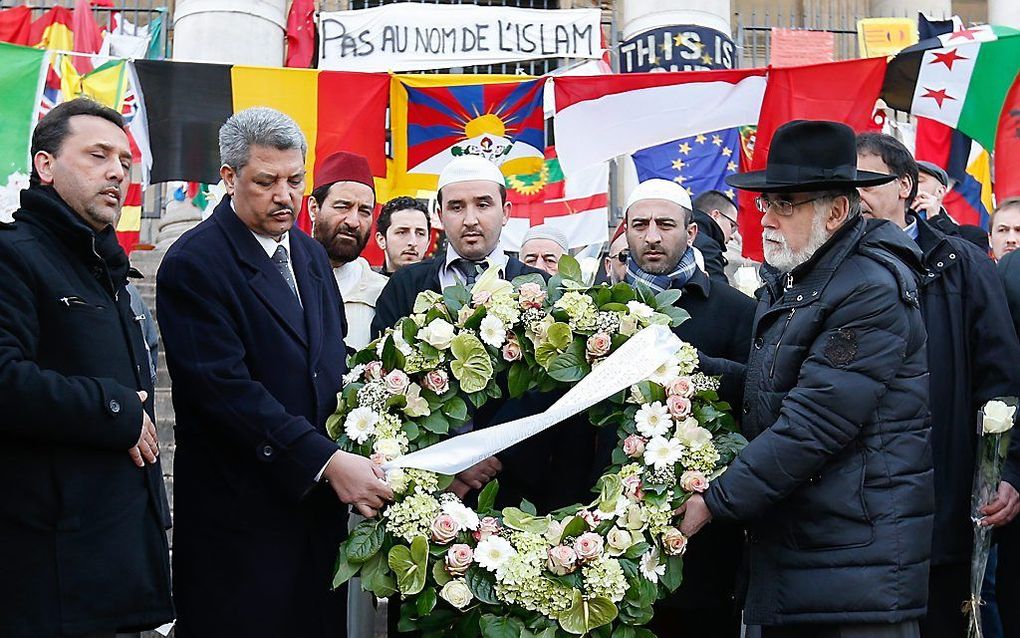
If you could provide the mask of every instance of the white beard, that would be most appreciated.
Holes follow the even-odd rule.
[[[782,272],[789,272],[812,257],[817,250],[828,240],[830,236],[825,227],[825,215],[816,213],[812,223],[811,232],[806,245],[801,249],[795,251],[790,249],[785,238],[778,230],[770,229],[763,229],[762,236],[764,240],[769,240],[779,243],[780,247],[776,247],[768,241],[763,241],[763,249],[766,262]]]

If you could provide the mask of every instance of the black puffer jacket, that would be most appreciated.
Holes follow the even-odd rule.
[[[750,574],[744,621],[753,625],[898,622],[923,616],[925,611],[932,526],[933,484],[929,439],[928,385],[924,327],[919,310],[915,276],[919,253],[906,236],[891,224],[857,219],[848,222],[809,261],[785,275],[766,270],[766,287],[761,291],[746,379],[742,427],[750,442],[725,474],[712,483],[705,500],[716,518],[743,520],[748,529]]]

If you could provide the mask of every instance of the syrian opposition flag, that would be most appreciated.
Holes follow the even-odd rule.
[[[899,53],[889,63],[881,96],[891,108],[938,121],[971,137],[988,150],[994,147],[1000,112],[1008,92],[1020,68],[1020,32],[1005,27],[982,25],[955,31],[925,40]]]
[[[589,77],[554,77],[556,109],[554,123],[556,144],[561,164],[567,174],[610,159],[672,140],[711,131],[757,123],[766,85],[766,69],[631,74]]]

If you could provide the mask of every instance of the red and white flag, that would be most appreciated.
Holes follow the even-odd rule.
[[[565,173],[572,174],[588,166],[672,140],[710,131],[757,123],[766,85],[766,69],[633,74],[589,77],[570,77],[554,78],[556,109],[554,125],[559,157]]]

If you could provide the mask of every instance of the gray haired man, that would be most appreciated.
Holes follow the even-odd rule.
[[[345,592],[331,592],[331,572],[338,546],[346,534],[347,504],[371,518],[392,495],[377,467],[365,458],[341,451],[325,432],[325,419],[334,411],[345,368],[343,304],[324,247],[293,226],[305,187],[305,138],[292,119],[271,109],[253,108],[234,114],[220,130],[221,175],[229,192],[208,219],[173,243],[157,276],[158,317],[172,381],[176,418],[174,576],[178,638],[218,636],[327,638],[344,634]]]

